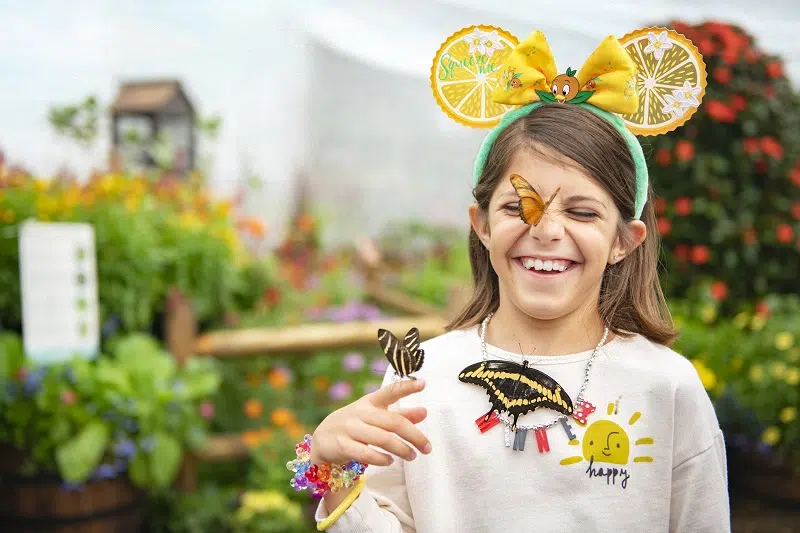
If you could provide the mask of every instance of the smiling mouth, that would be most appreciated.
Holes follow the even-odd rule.
[[[526,257],[515,258],[515,260],[520,266],[530,272],[538,275],[551,276],[556,276],[570,271],[580,264],[576,262],[568,260],[545,260]]]

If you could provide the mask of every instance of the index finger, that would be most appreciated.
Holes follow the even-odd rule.
[[[387,408],[402,398],[414,393],[421,391],[425,385],[424,379],[417,379],[415,380],[401,380],[398,382],[391,383],[370,394],[370,400],[376,407]]]

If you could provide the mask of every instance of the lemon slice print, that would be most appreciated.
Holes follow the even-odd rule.
[[[437,102],[447,115],[462,124],[472,127],[487,128],[497,125],[504,114],[515,106],[500,104],[492,101],[491,96],[496,86],[503,82],[502,64],[518,44],[517,38],[503,29],[491,26],[480,25],[464,28],[448,37],[442,44],[435,56],[431,70],[431,86]]]
[[[687,121],[697,110],[705,93],[706,83],[706,68],[701,55],[692,42],[677,32],[664,28],[645,28],[628,34],[621,38],[620,42],[636,63],[638,71],[637,80],[630,82],[632,90],[638,90],[640,102],[636,113],[622,116],[628,127],[634,134],[647,136],[666,133],[675,129]]]

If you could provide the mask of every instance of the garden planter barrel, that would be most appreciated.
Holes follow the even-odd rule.
[[[140,533],[144,515],[145,498],[142,492],[131,484],[127,478],[122,478],[87,482],[81,490],[67,490],[57,475],[22,476],[18,470],[24,454],[0,444],[0,530],[18,533]]]
[[[789,460],[782,460],[762,455],[755,451],[743,451],[729,447],[727,451],[730,484],[740,491],[762,500],[775,503],[792,508],[800,509],[800,473],[796,473]]]

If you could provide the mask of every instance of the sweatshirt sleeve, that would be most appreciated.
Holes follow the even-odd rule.
[[[727,485],[726,455],[722,432],[720,430],[711,445],[705,450],[673,468],[669,532],[674,533],[730,533],[730,515]]]
[[[405,481],[405,460],[394,456],[394,461],[389,467],[370,465],[364,473],[365,487],[348,509],[332,524],[325,530],[330,533],[415,533],[416,530]],[[327,509],[324,500],[320,500],[314,520],[318,523],[328,517],[335,509]],[[413,399],[416,394],[402,399],[389,409],[393,410],[397,407],[412,407],[418,404]],[[382,383],[382,387],[393,382],[395,375],[391,365],[387,370]]]
[[[326,529],[330,533],[415,533],[415,527],[406,490],[403,460],[396,457],[394,463],[387,467],[370,466],[365,473],[366,486],[358,497],[339,519]],[[326,518],[331,510],[326,509],[324,501],[320,501],[316,514],[316,521],[320,522]]]
[[[675,397],[675,411],[674,440],[669,532],[674,533],[727,533],[731,531],[727,475],[727,466],[724,439],[713,405],[695,369],[689,362],[685,361],[681,369]]]

